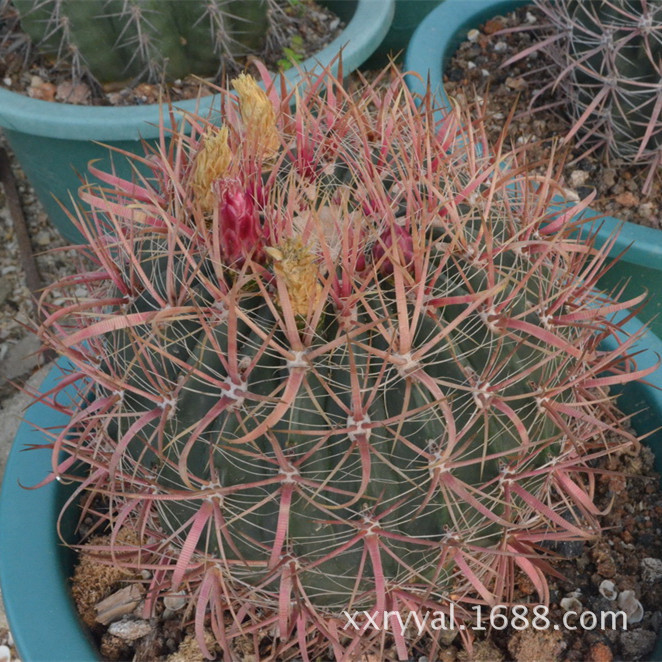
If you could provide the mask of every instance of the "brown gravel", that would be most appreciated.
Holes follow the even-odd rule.
[[[551,62],[543,55],[534,54],[506,68],[500,65],[533,43],[533,31],[500,32],[520,26],[534,27],[540,24],[540,14],[529,5],[504,16],[494,18],[470,33],[471,40],[464,41],[446,69],[444,84],[447,94],[461,102],[473,103],[485,99],[490,119],[488,124],[491,140],[497,139],[512,108],[516,105],[516,114],[507,134],[513,144],[533,143],[528,159],[547,163],[551,152],[552,139],[565,136],[570,127],[560,99],[548,91],[537,98],[534,113],[528,113],[533,96],[551,81],[552,71]],[[565,185],[583,199],[595,188],[596,199],[591,206],[598,211],[632,222],[660,229],[662,225],[662,169],[654,181],[651,193],[645,197],[641,193],[647,172],[646,168],[620,165],[616,162],[608,163],[593,155],[582,158],[582,149],[571,145],[564,171]]]
[[[38,347],[26,333],[25,326],[35,320],[36,308],[21,267],[15,229],[7,204],[6,193],[0,184],[0,400],[14,391],[6,387],[5,380],[21,377],[24,365],[27,372],[36,366],[37,361],[21,361],[24,357]],[[9,148],[0,133],[0,145],[6,149],[10,157],[11,168],[16,181],[22,209],[26,220],[38,271],[43,283],[53,282],[73,272],[76,266],[76,252],[61,250],[67,243],[59,234],[49,220],[22,171],[13,159]]]

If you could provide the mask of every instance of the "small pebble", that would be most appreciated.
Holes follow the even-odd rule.
[[[618,607],[625,612],[627,619],[628,625],[643,621],[644,611],[642,604],[636,597],[634,591],[630,590],[626,590],[621,592],[618,597]]]
[[[40,83],[36,85],[31,85],[28,89],[28,95],[32,98],[45,101],[53,101],[55,98],[56,90],[56,86],[51,83],[42,81],[39,78]],[[39,77],[33,77],[34,79]]]
[[[616,172],[614,168],[604,168],[602,171],[602,178],[604,183],[607,187],[611,187],[615,185],[616,179]]]
[[[497,42],[494,46],[494,51],[498,52],[502,52],[506,50],[507,49],[507,45],[505,42],[501,41]]]
[[[485,34],[490,35],[495,33],[501,30],[505,27],[504,19],[501,17],[496,17],[487,21],[484,26],[483,30]]]
[[[618,203],[626,207],[631,207],[636,206],[639,202],[639,198],[629,191],[626,191],[616,196],[615,199]]]
[[[599,591],[602,596],[611,601],[616,600],[618,595],[618,591],[615,585],[611,580],[606,579],[601,582],[599,587]]]
[[[570,184],[575,188],[585,185],[590,176],[590,173],[586,171],[578,169],[573,171],[570,176]]]
[[[570,597],[570,596],[562,599],[560,603],[561,608],[566,612],[572,611],[579,615],[583,610],[583,606],[577,597]]]
[[[124,620],[111,623],[108,628],[108,632],[112,635],[127,641],[134,641],[143,637],[150,633],[153,630],[151,624],[145,620]]]
[[[588,662],[612,662],[613,659],[613,655],[609,646],[604,643],[600,642],[593,645],[589,651],[588,656]]]
[[[46,230],[39,231],[34,239],[35,243],[39,246],[44,247],[48,246],[52,241],[52,237],[50,232]]]
[[[89,86],[84,83],[74,83],[70,81],[66,81],[59,84],[56,89],[56,98],[61,101],[72,104],[86,104],[91,96],[91,90]]]
[[[172,611],[177,611],[183,608],[187,604],[188,600],[186,594],[182,592],[171,595],[164,597],[163,602],[166,608]]]
[[[505,81],[505,85],[510,89],[517,90],[522,90],[528,87],[528,83],[524,78],[520,77],[515,78],[511,77],[507,77]]]
[[[638,210],[642,217],[649,219],[653,219],[654,210],[654,206],[652,202],[647,202],[639,205]]]
[[[662,559],[648,557],[641,560],[641,565],[643,570],[642,574],[642,578],[645,583],[651,584],[662,579]]]
[[[0,662],[11,662],[11,652],[9,647],[5,645],[0,645]]]
[[[476,42],[480,36],[480,32],[476,29],[471,29],[467,34],[467,40],[471,42]]]
[[[627,631],[621,634],[622,655],[621,659],[628,660],[640,659],[654,650],[657,637],[655,633],[651,631],[643,629]]]

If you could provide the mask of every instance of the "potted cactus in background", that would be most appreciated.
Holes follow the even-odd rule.
[[[653,177],[659,177],[662,151],[662,98],[659,93],[662,34],[662,6],[655,2],[620,0],[601,2],[502,0],[482,0],[466,3],[461,0],[446,0],[421,23],[410,44],[405,60],[405,67],[425,76],[429,72],[431,84],[440,102],[448,103],[443,84],[445,68],[468,32],[492,18],[529,4],[539,7],[553,20],[552,32],[528,50],[551,50],[558,62],[559,70],[557,79],[560,104],[570,103],[570,116],[575,120],[571,130],[573,137],[584,141],[587,149],[604,148],[613,158],[634,159],[648,169],[648,185]],[[626,280],[629,297],[647,288],[652,294],[645,315],[658,335],[662,332],[662,297],[657,293],[662,292],[662,231],[601,214],[596,209],[587,208],[584,218],[600,220],[586,224],[585,236],[597,228],[597,241],[600,246],[609,243],[611,257],[622,256],[618,264],[603,277],[601,283],[607,290]],[[414,75],[408,80],[413,90],[421,92],[421,82]],[[618,232],[616,241],[610,240]]]
[[[36,2],[32,0],[10,0],[17,13],[21,27],[29,36],[36,49],[45,56],[65,60],[75,79],[87,74],[101,83],[134,79],[155,81],[180,79],[191,73],[203,76],[213,76],[226,67],[236,67],[238,57],[264,52],[267,39],[285,39],[274,26],[284,7],[276,0],[213,2],[175,2],[168,0],[159,2],[90,0],[70,3],[54,0]]]
[[[636,443],[605,389],[652,375],[657,365],[646,357],[635,367],[636,342],[646,338],[625,310],[642,300],[615,302],[594,289],[607,252],[572,238],[573,213],[548,212],[555,180],[534,175],[519,165],[523,154],[488,145],[480,121],[457,109],[440,117],[429,94],[416,100],[394,68],[350,96],[329,70],[305,77],[294,111],[262,68],[267,95],[248,75],[234,79],[235,94],[222,93],[224,123],[220,128],[192,113],[173,123],[171,139],[148,151],[151,176],[130,182],[108,172],[80,193],[89,210],[76,217],[92,267],[57,285],[69,302],[48,310],[39,336],[67,359],[60,382],[50,381],[38,399],[65,419],[60,430],[42,421],[39,431],[52,456],[52,474],[42,482],[75,485],[63,512],[79,507],[88,529],[109,537],[87,549],[99,562],[126,569],[131,582],[144,585],[144,617],[152,616],[165,598],[184,595],[185,616],[203,656],[233,659],[238,641],[246,654],[283,659],[437,656],[443,631],[429,618],[418,632],[392,623],[388,636],[356,614],[414,613],[457,627],[472,619],[472,607],[509,601],[517,571],[526,574],[542,603],[548,603],[548,561],[539,543],[592,538],[599,532],[591,493],[598,459]],[[40,602],[13,561],[27,542],[16,518],[41,491],[21,492],[15,474],[26,456],[18,446],[9,462],[0,507],[0,577],[19,648],[30,659],[29,647],[49,644],[25,633],[49,616],[34,616]],[[66,630],[56,640],[86,646],[83,633]],[[646,392],[658,416],[659,396]],[[471,647],[471,631],[460,635]]]
[[[555,62],[558,72],[552,84],[557,88],[572,121],[572,128],[563,140],[568,143],[577,133],[590,149],[600,149],[607,158],[648,168],[648,174],[643,185],[644,194],[650,190],[652,180],[662,166],[662,95],[659,90],[662,77],[662,4],[646,0],[604,0],[599,3],[583,3],[576,0],[534,0],[534,5],[542,11],[549,24],[545,31],[548,37],[506,62],[505,66],[536,51],[543,51]]]
[[[243,0],[206,2],[169,0],[165,2],[142,0],[108,3],[103,0],[75,2],[20,0],[11,5],[20,11],[26,30],[56,57],[71,56],[75,73],[87,64],[98,81],[142,75],[158,80],[163,75],[175,78],[187,70],[198,75],[212,75],[222,68],[232,72],[237,58],[249,53],[259,53],[265,44],[280,39],[284,0]],[[106,169],[111,168],[109,151],[96,142],[134,153],[142,153],[141,139],[155,141],[158,135],[160,108],[158,104],[123,107],[80,106],[69,103],[53,104],[0,88],[0,126],[50,218],[67,240],[79,242],[83,239],[69,221],[59,203],[66,203],[80,184],[80,173],[85,173],[89,161],[98,158]],[[343,71],[348,73],[364,62],[380,43],[391,23],[395,0],[325,0],[320,3],[336,13],[347,25],[340,35],[319,52],[285,73],[291,84],[300,78],[300,73],[319,65],[326,66],[343,50]],[[205,114],[217,111],[218,98],[211,96],[177,102],[177,107]],[[125,159],[116,152],[112,163],[118,174],[130,179],[131,169]],[[0,5],[10,6],[9,0],[0,0]]]

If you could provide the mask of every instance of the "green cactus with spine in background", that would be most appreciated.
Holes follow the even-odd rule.
[[[20,17],[21,26],[41,53],[70,63],[75,77],[88,70],[99,82],[119,81],[133,78],[158,82],[164,77],[170,81],[192,73],[202,76],[215,76],[225,65],[234,69],[238,57],[263,53],[271,23],[281,11],[275,0],[11,0]]]
[[[649,192],[652,179],[662,168],[662,4],[659,0],[535,0],[535,5],[543,12],[552,30],[543,32],[545,39],[533,48],[541,49],[555,61],[558,72],[554,84],[560,87],[567,108],[574,123],[568,137],[578,134],[602,146],[609,156],[630,163],[637,163],[651,167],[643,189],[644,194]]]
[[[90,210],[79,219],[94,267],[53,288],[72,293],[71,303],[54,310],[45,303],[41,338],[71,361],[73,374],[61,385],[79,384],[81,399],[65,429],[54,434],[55,476],[80,483],[78,494],[96,529],[132,529],[141,545],[110,543],[113,562],[150,570],[144,615],[152,613],[161,597],[184,590],[194,611],[198,644],[209,657],[208,627],[227,659],[233,659],[232,639],[245,633],[260,656],[261,638],[267,638],[273,659],[357,659],[362,655],[438,655],[443,631],[426,625],[423,632],[348,629],[344,612],[449,612],[452,603],[457,625],[472,616],[473,604],[498,605],[511,597],[518,571],[527,575],[543,603],[549,601],[543,543],[590,538],[597,533],[593,460],[634,443],[605,389],[638,377],[630,352],[632,337],[611,352],[599,351],[600,339],[620,332],[610,315],[641,300],[616,303],[593,289],[608,254],[574,238],[571,218],[580,211],[548,212],[555,180],[527,171],[521,152],[490,151],[482,124],[456,109],[442,119],[432,113],[430,95],[417,106],[398,71],[389,69],[351,94],[327,71],[307,77],[294,112],[288,99],[269,97],[246,75],[234,81],[239,99],[225,93],[221,129],[194,115],[175,128],[170,147],[149,151],[154,178],[129,182],[91,168],[105,185],[80,191]],[[76,463],[88,469],[83,478],[69,472]],[[61,408],[57,391],[44,399]]]

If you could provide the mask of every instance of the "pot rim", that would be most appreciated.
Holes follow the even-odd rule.
[[[0,126],[6,129],[45,137],[78,140],[112,141],[150,139],[158,137],[161,105],[157,103],[138,106],[84,106],[38,100],[19,93],[0,88]],[[347,70],[353,70],[369,57],[388,32],[395,10],[395,0],[356,0],[356,10],[342,33],[321,50],[284,74],[286,80],[292,87],[302,79],[301,71],[310,71],[331,65],[335,74],[338,68],[337,53],[342,52],[343,67]],[[220,106],[219,94],[173,102],[174,108],[203,115],[219,112]]]

